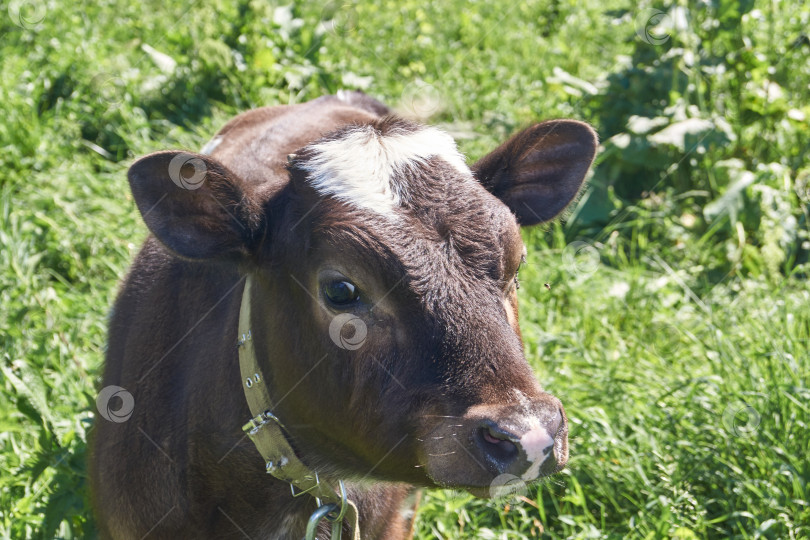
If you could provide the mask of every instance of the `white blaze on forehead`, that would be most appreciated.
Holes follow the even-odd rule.
[[[372,210],[379,213],[388,214],[407,198],[407,181],[401,173],[411,167],[422,165],[429,159],[436,157],[445,161],[465,176],[471,178],[471,173],[451,136],[433,127],[416,127],[411,130],[397,130],[390,134],[382,134],[372,126],[360,126],[335,139],[310,146],[312,156],[299,166],[309,173],[309,182],[321,195],[330,196],[347,203]]]

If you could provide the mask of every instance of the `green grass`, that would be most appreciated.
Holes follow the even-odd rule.
[[[263,2],[124,2],[110,0],[83,5],[52,1],[0,3],[0,318],[0,538],[93,537],[94,528],[86,498],[85,440],[94,420],[96,388],[106,339],[106,317],[119,281],[146,233],[129,193],[124,171],[135,156],[170,147],[197,149],[234,113],[256,106],[304,101],[346,87],[359,87],[406,112],[412,108],[453,133],[471,159],[479,156],[513,131],[534,120],[566,116],[593,122],[605,143],[591,186],[569,221],[526,232],[530,263],[521,274],[520,302],[527,355],[545,386],[563,400],[571,423],[571,461],[566,471],[516,497],[488,502],[450,491],[427,491],[418,514],[417,538],[592,538],[810,538],[810,361],[810,288],[807,283],[810,119],[809,7],[796,4],[678,3],[688,14],[686,28],[669,29],[661,46],[641,41],[636,32],[646,10],[676,6],[546,0],[524,2],[383,2],[275,5]],[[712,121],[713,129],[693,135],[649,135],[689,117]],[[647,133],[634,116],[664,122]],[[754,184],[736,190],[748,173]]]

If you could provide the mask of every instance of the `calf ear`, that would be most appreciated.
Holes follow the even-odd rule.
[[[476,163],[472,168],[479,181],[513,211],[521,225],[532,225],[550,220],[559,214],[576,196],[595,155],[597,144],[597,135],[588,124],[572,120],[554,120],[537,124],[522,131]]]
[[[138,160],[129,168],[128,179],[137,205],[149,230],[167,247],[180,256],[191,259],[236,258],[249,253],[259,235],[262,224],[261,208],[246,185],[234,174],[210,156],[174,151],[153,153]]]

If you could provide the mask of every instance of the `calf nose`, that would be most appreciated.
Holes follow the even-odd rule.
[[[491,419],[484,420],[474,431],[473,439],[482,452],[485,460],[500,474],[508,473],[517,476],[526,481],[531,481],[542,475],[552,474],[557,471],[567,458],[567,432],[564,415],[560,409],[551,419],[541,422],[537,419],[515,421],[507,419],[499,422]],[[518,429],[522,424],[525,429]]]

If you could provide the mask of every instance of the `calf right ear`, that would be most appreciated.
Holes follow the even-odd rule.
[[[243,181],[211,156],[175,151],[166,151],[152,154],[138,160],[129,169],[128,178],[135,201],[149,230],[169,249],[182,257],[190,259],[237,258],[252,251],[263,227],[261,207]]]

